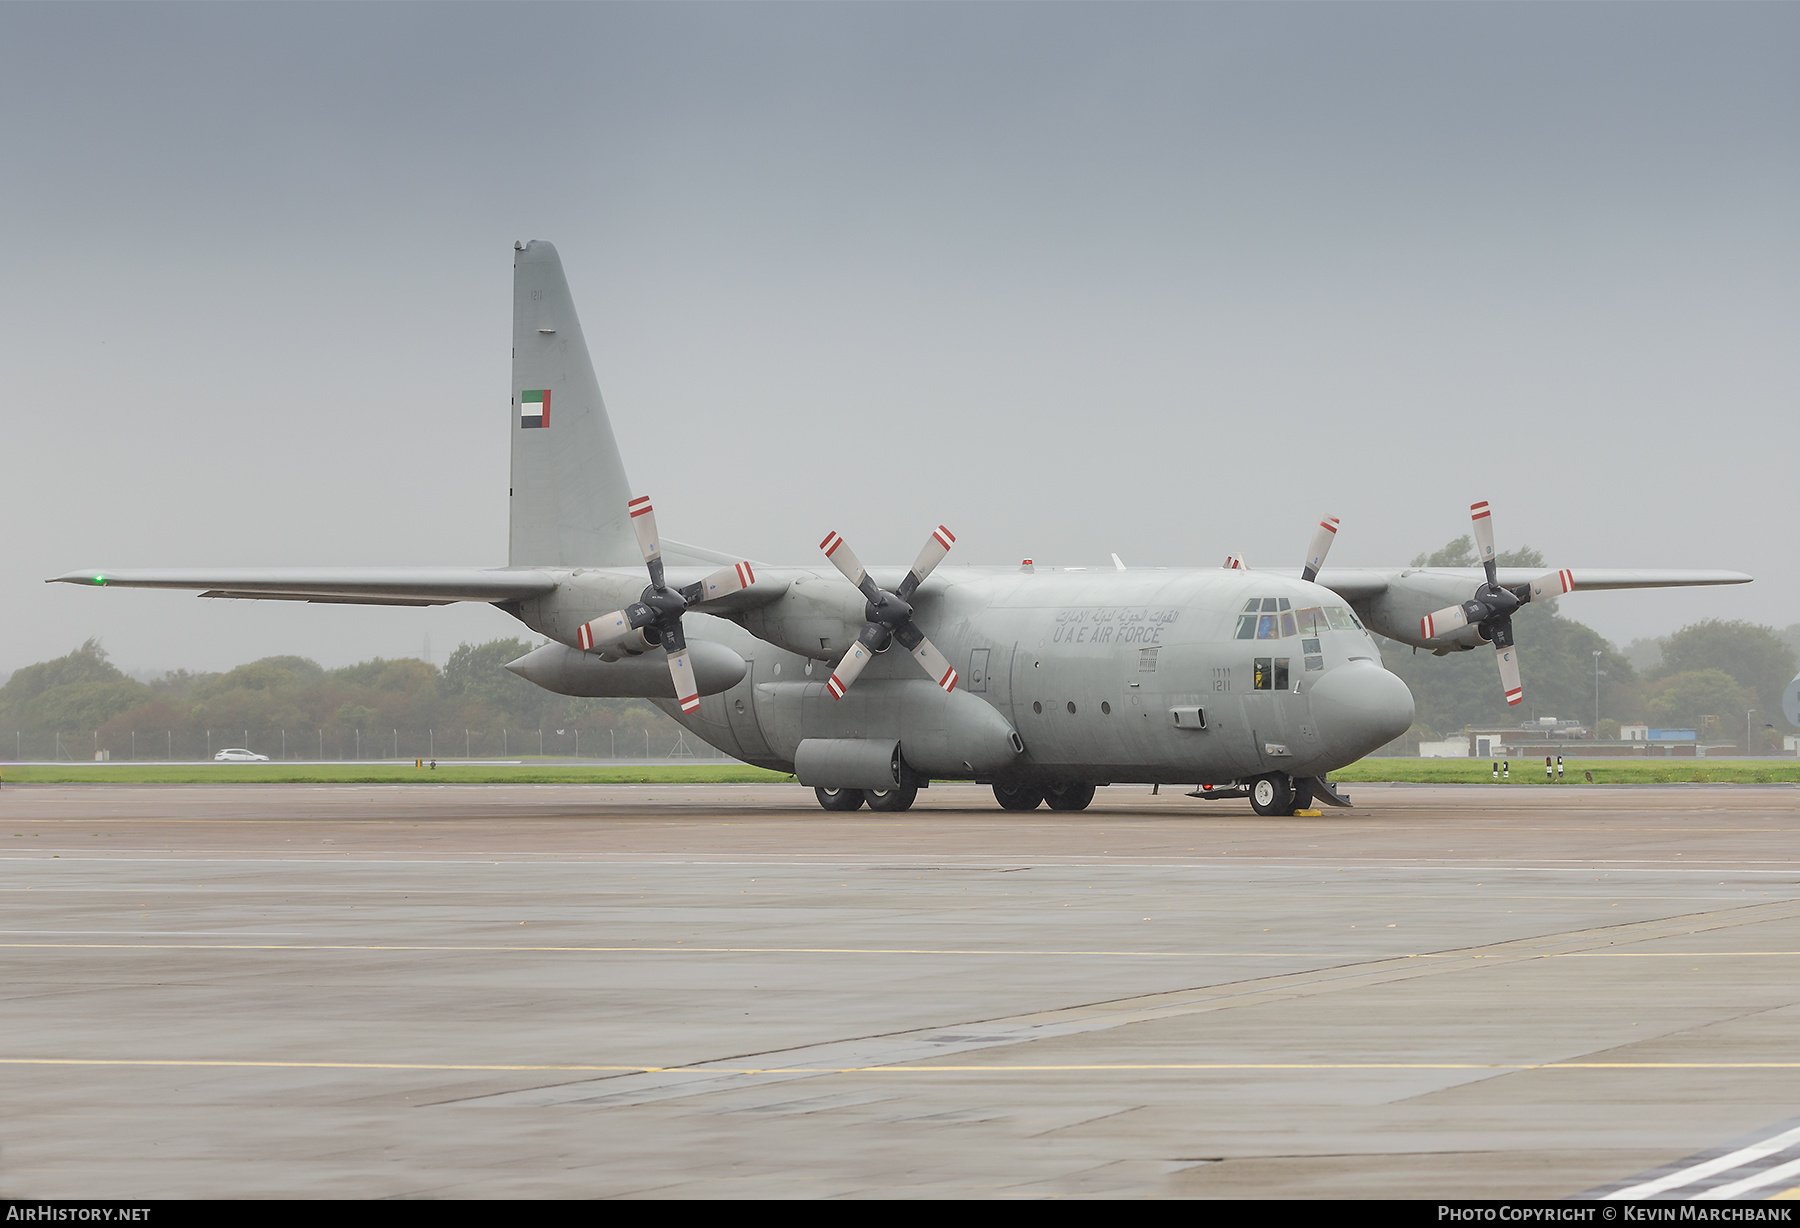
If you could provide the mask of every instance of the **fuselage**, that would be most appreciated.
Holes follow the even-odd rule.
[[[879,653],[843,700],[832,699],[824,684],[862,623],[862,598],[839,575],[814,570],[758,568],[759,578],[787,586],[779,599],[723,617],[692,616],[687,637],[723,643],[748,663],[741,682],[702,699],[698,713],[669,712],[698,736],[736,758],[791,771],[799,742],[809,739],[893,736],[905,749],[965,728],[968,742],[991,741],[1004,726],[1017,733],[1023,751],[934,759],[931,776],[1054,782],[1221,783],[1273,772],[1312,777],[1345,765],[1404,733],[1413,717],[1411,694],[1390,672],[1350,604],[1331,590],[1298,579],[1253,571],[987,569],[945,566],[920,587],[913,603],[919,625],[959,671],[958,695],[933,703],[935,687],[903,650]],[[586,603],[561,594],[519,612],[529,625],[565,643],[587,610],[616,599],[617,588],[609,584]],[[876,568],[870,571],[884,587],[897,583],[902,569]]]

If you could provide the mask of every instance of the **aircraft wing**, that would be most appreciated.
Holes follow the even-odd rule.
[[[1470,593],[1485,581],[1485,572],[1479,567],[1463,568],[1426,568],[1376,569],[1328,568],[1319,573],[1316,582],[1351,601],[1369,600],[1393,589],[1419,588],[1434,591],[1445,584],[1467,588]],[[1621,569],[1571,568],[1574,581],[1573,591],[1595,591],[1643,588],[1727,585],[1752,582],[1753,577],[1737,571],[1688,569]],[[1525,584],[1546,573],[1544,568],[1497,568],[1498,583],[1507,588]],[[1276,569],[1287,575],[1292,569]]]
[[[66,573],[45,582],[94,586],[197,590],[202,597],[265,599],[350,604],[423,606],[470,601],[489,603],[543,596],[554,590],[563,577],[555,572],[532,569],[449,567],[368,567],[364,568],[256,568],[89,570]]]
[[[1409,568],[1401,569],[1324,569],[1315,580],[1350,601],[1370,629],[1403,643],[1440,650],[1472,648],[1482,641],[1471,626],[1428,639],[1421,626],[1422,617],[1469,600],[1487,579],[1481,568]],[[1569,568],[1570,592],[1743,584],[1754,578],[1741,572],[1722,570]],[[1509,589],[1529,583],[1547,574],[1540,568],[1497,568],[1497,581]]]

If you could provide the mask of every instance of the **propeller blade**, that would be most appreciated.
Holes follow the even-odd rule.
[[[648,496],[640,496],[628,501],[628,509],[646,564],[649,568],[653,585],[658,588],[663,588],[663,568],[661,560],[660,542],[654,512]]]
[[[909,600],[919,584],[925,580],[946,555],[955,542],[954,535],[944,526],[940,525],[932,533],[914,563],[911,570],[898,589],[898,596],[903,600]]]
[[[1469,620],[1463,607],[1459,605],[1447,608],[1421,618],[1421,636],[1425,639],[1432,639],[1442,635],[1447,635],[1467,625]]]
[[[755,577],[750,562],[741,562],[710,575],[696,585],[682,591],[690,607],[735,593],[749,587],[755,583]]]
[[[911,647],[911,654],[928,675],[946,692],[953,692],[958,682],[958,673],[929,640],[920,634],[916,645]]]
[[[1327,516],[1320,523],[1313,536],[1309,549],[1308,559],[1303,569],[1302,580],[1312,582],[1322,568],[1324,560],[1334,540],[1340,523],[1339,518]]]
[[[859,637],[842,659],[827,682],[827,688],[836,699],[841,699],[872,658],[873,652]]]
[[[1529,584],[1529,595],[1526,600],[1540,600],[1554,597],[1573,591],[1575,584],[1572,570],[1564,569],[1535,578]]]
[[[840,535],[833,531],[821,542],[821,548],[832,562],[851,583],[860,589],[869,600],[874,601],[879,590],[856,555]]]
[[[1510,705],[1517,706],[1522,700],[1523,692],[1517,647],[1512,645],[1501,647],[1497,644],[1497,658],[1506,701]]]
[[[577,642],[583,651],[623,651],[642,653],[656,644],[646,637],[641,626],[633,626],[627,611],[620,610],[584,624],[577,629]]]
[[[687,650],[684,643],[680,650],[669,652],[668,663],[677,699],[683,712],[689,714],[698,710],[700,703],[694,672],[691,666]]]
[[[1489,505],[1485,500],[1471,505],[1471,517],[1480,560],[1486,571],[1489,585],[1497,584],[1494,535]]]

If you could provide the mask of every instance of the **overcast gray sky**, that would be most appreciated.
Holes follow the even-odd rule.
[[[2,672],[99,637],[126,668],[221,667],[283,651],[334,664],[513,633],[517,624],[487,607],[415,611],[238,602],[41,584],[72,567],[505,562],[512,241],[550,238],[561,250],[633,482],[655,498],[665,533],[771,561],[810,561],[835,527],[867,558],[905,562],[939,521],[959,535],[955,560],[1188,565],[1298,565],[1318,514],[1344,518],[1332,563],[1394,565],[1466,531],[1469,502],[1492,500],[1502,549],[1529,542],[1555,565],[1733,567],[1759,577],[1744,589],[1576,596],[1563,609],[1620,642],[1710,616],[1800,622],[1793,516],[1800,339],[1800,5],[193,5],[0,5],[0,404],[4,404]]]

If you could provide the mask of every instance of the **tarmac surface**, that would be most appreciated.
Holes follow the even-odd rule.
[[[1680,1190],[1691,1177],[1738,1198],[1800,1195],[1800,792],[1795,786],[1347,786],[1356,806],[1310,818],[1261,819],[1242,801],[1204,802],[1136,786],[1103,789],[1085,814],[1001,812],[985,788],[938,785],[906,815],[825,815],[798,786],[6,786],[0,792],[0,1196],[15,1198],[751,1196],[1099,1196],[1515,1198]]]

